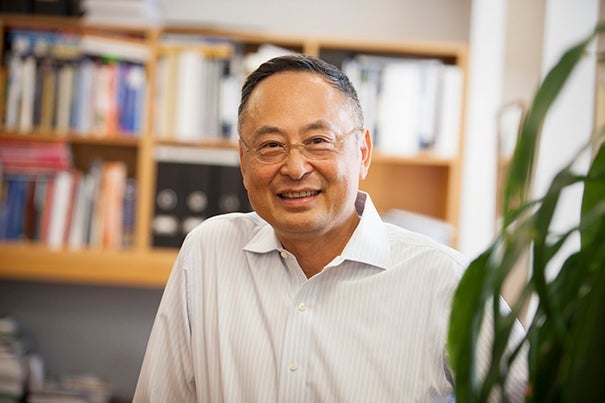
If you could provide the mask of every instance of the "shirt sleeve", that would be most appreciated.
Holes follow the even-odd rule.
[[[505,391],[508,401],[516,403],[525,401],[525,393],[528,382],[528,376],[527,345],[523,345],[522,349],[517,355],[512,365],[510,366],[505,385]],[[484,376],[489,367],[491,359],[491,350],[494,338],[493,319],[493,306],[490,302],[485,305],[485,314],[478,341],[477,356],[478,364],[480,373]],[[526,332],[519,320],[515,320],[513,327],[510,334],[506,353],[510,354],[513,348],[521,342],[525,336]],[[510,308],[501,296],[500,299],[500,309],[504,315],[510,313]],[[490,395],[489,402],[501,401],[497,391]]]
[[[196,396],[191,349],[191,337],[187,305],[187,255],[185,247],[180,251],[170,275],[156,315],[150,336],[135,392],[133,402],[137,403],[156,402],[191,402],[196,400]]]

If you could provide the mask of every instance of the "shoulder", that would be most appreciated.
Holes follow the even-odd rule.
[[[461,276],[468,265],[470,261],[462,253],[449,246],[436,241],[422,234],[408,230],[393,224],[385,223],[385,228],[389,239],[392,252],[396,259],[400,259],[407,260],[412,259],[417,263],[423,263],[422,266],[439,270],[448,270],[453,272],[457,276]]]
[[[205,220],[193,229],[187,236],[184,244],[197,243],[211,244],[216,243],[232,246],[236,243],[242,242],[245,243],[255,235],[259,229],[269,225],[255,213],[250,213],[231,213],[214,216]]]

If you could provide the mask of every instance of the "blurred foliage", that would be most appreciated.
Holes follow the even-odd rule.
[[[605,402],[605,388],[602,383],[605,372],[605,285],[605,147],[600,140],[587,174],[577,174],[572,168],[574,160],[555,176],[544,196],[538,200],[527,200],[538,145],[543,124],[551,106],[593,40],[605,31],[605,23],[600,23],[589,37],[567,50],[541,83],[521,125],[517,144],[512,157],[504,192],[502,228],[491,246],[471,262],[460,283],[453,300],[448,339],[448,351],[455,375],[455,390],[457,402],[486,402],[492,393],[502,392],[513,360],[520,354],[528,353],[529,378],[525,396],[527,402]],[[581,183],[583,188],[579,225],[565,233],[555,233],[551,228],[551,222],[563,190]],[[509,311],[501,309],[502,286],[512,269],[530,254],[530,277],[518,300]],[[477,365],[477,339],[486,316],[493,320],[494,338],[491,348],[491,363],[486,373],[481,373]],[[527,325],[526,338],[520,342],[509,341],[515,320],[533,295],[537,297],[536,312]],[[580,233],[580,249],[568,256],[553,279],[547,279],[546,273],[554,257],[572,235]],[[494,315],[485,315],[487,309],[491,309]],[[501,401],[507,401],[507,395],[501,394]],[[522,343],[530,348],[521,349]]]

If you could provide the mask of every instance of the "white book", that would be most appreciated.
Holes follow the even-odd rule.
[[[64,134],[68,132],[70,128],[70,120],[71,104],[73,95],[75,71],[74,66],[70,64],[66,64],[60,68],[58,76],[58,89],[55,125],[57,133]]]
[[[175,138],[182,141],[196,141],[201,139],[203,135],[202,123],[202,119],[204,107],[203,87],[204,77],[206,73],[206,61],[203,54],[194,50],[184,50],[178,56],[177,77],[176,90],[175,127]]]
[[[95,63],[86,58],[79,66],[77,74],[77,84],[75,90],[75,98],[72,107],[75,122],[73,126],[76,131],[80,134],[88,135],[92,126],[92,112],[94,95]]]
[[[373,144],[377,144],[376,135],[376,109],[378,98],[379,80],[382,66],[377,64],[373,64],[362,61],[359,57],[343,60],[342,67],[342,71],[349,79],[356,90],[364,118],[364,127],[370,130],[372,138]],[[375,74],[370,74],[375,71]]]
[[[107,134],[107,129],[109,126],[110,111],[112,105],[114,94],[111,83],[111,71],[109,65],[103,64],[98,64],[95,73],[95,79],[93,84],[94,88],[93,90],[95,95],[94,99],[92,115],[92,124],[91,131],[96,134]]]
[[[170,137],[171,127],[169,127],[169,111],[171,82],[170,70],[171,60],[170,56],[163,55],[159,58],[156,64],[156,76],[154,98],[154,106],[153,116],[154,134],[157,139],[167,139]]]
[[[418,138],[422,148],[433,147],[437,133],[437,125],[441,91],[442,63],[437,60],[431,60],[426,62],[419,64],[420,83],[419,102]]]
[[[92,187],[93,183],[92,177],[88,174],[83,176],[81,180],[78,184],[75,192],[73,214],[69,231],[67,243],[68,248],[72,250],[81,250],[86,244],[87,217],[90,215],[90,201],[93,191]]]
[[[219,137],[221,133],[220,126],[219,105],[220,89],[220,85],[222,73],[222,61],[214,59],[206,59],[205,65],[206,69],[202,90],[203,102],[205,106],[202,110],[203,115],[202,128],[202,137]]]
[[[5,116],[5,128],[8,130],[16,130],[18,126],[20,110],[23,80],[22,77],[22,60],[20,56],[16,55],[11,55],[9,65],[9,70],[6,107]]]
[[[100,203],[101,193],[101,182],[103,167],[105,162],[101,160],[93,160],[89,173],[90,177],[90,193],[87,198],[87,221],[85,231],[86,229],[86,242],[90,248],[100,248],[102,245],[102,225],[101,218],[98,213],[98,204]]]
[[[221,124],[221,128],[223,137],[231,139],[237,139],[238,132],[237,131],[238,109],[241,83],[237,77],[233,75],[223,76],[221,80],[220,99],[219,112]]]
[[[377,114],[377,129],[379,140],[377,146],[383,153],[407,156],[415,155],[419,150],[419,139],[417,134],[420,90],[419,69],[418,63],[412,62],[394,62],[386,64],[383,73],[383,78]]]
[[[452,65],[447,65],[443,67],[442,76],[442,90],[438,133],[435,140],[434,152],[438,155],[444,157],[451,158],[457,155],[459,146],[459,139],[461,127],[463,91],[463,75],[461,70],[458,66]]]
[[[34,57],[28,57],[23,61],[22,70],[22,90],[19,125],[19,130],[22,132],[31,132],[33,128],[34,105],[35,99],[36,71],[36,62]]]
[[[144,63],[150,59],[151,55],[151,50],[149,46],[142,42],[137,42],[129,40],[119,39],[93,35],[85,35],[81,37],[80,46],[83,53],[96,56],[105,57],[110,57],[133,62]]]
[[[63,171],[58,173],[55,179],[55,186],[52,199],[51,211],[48,230],[47,246],[51,249],[59,249],[63,247],[71,204],[73,180],[73,174],[67,171]]]

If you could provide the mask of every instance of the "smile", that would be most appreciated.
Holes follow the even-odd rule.
[[[286,199],[290,199],[303,198],[313,196],[319,194],[319,191],[307,191],[303,192],[288,192],[278,195],[282,198]]]

